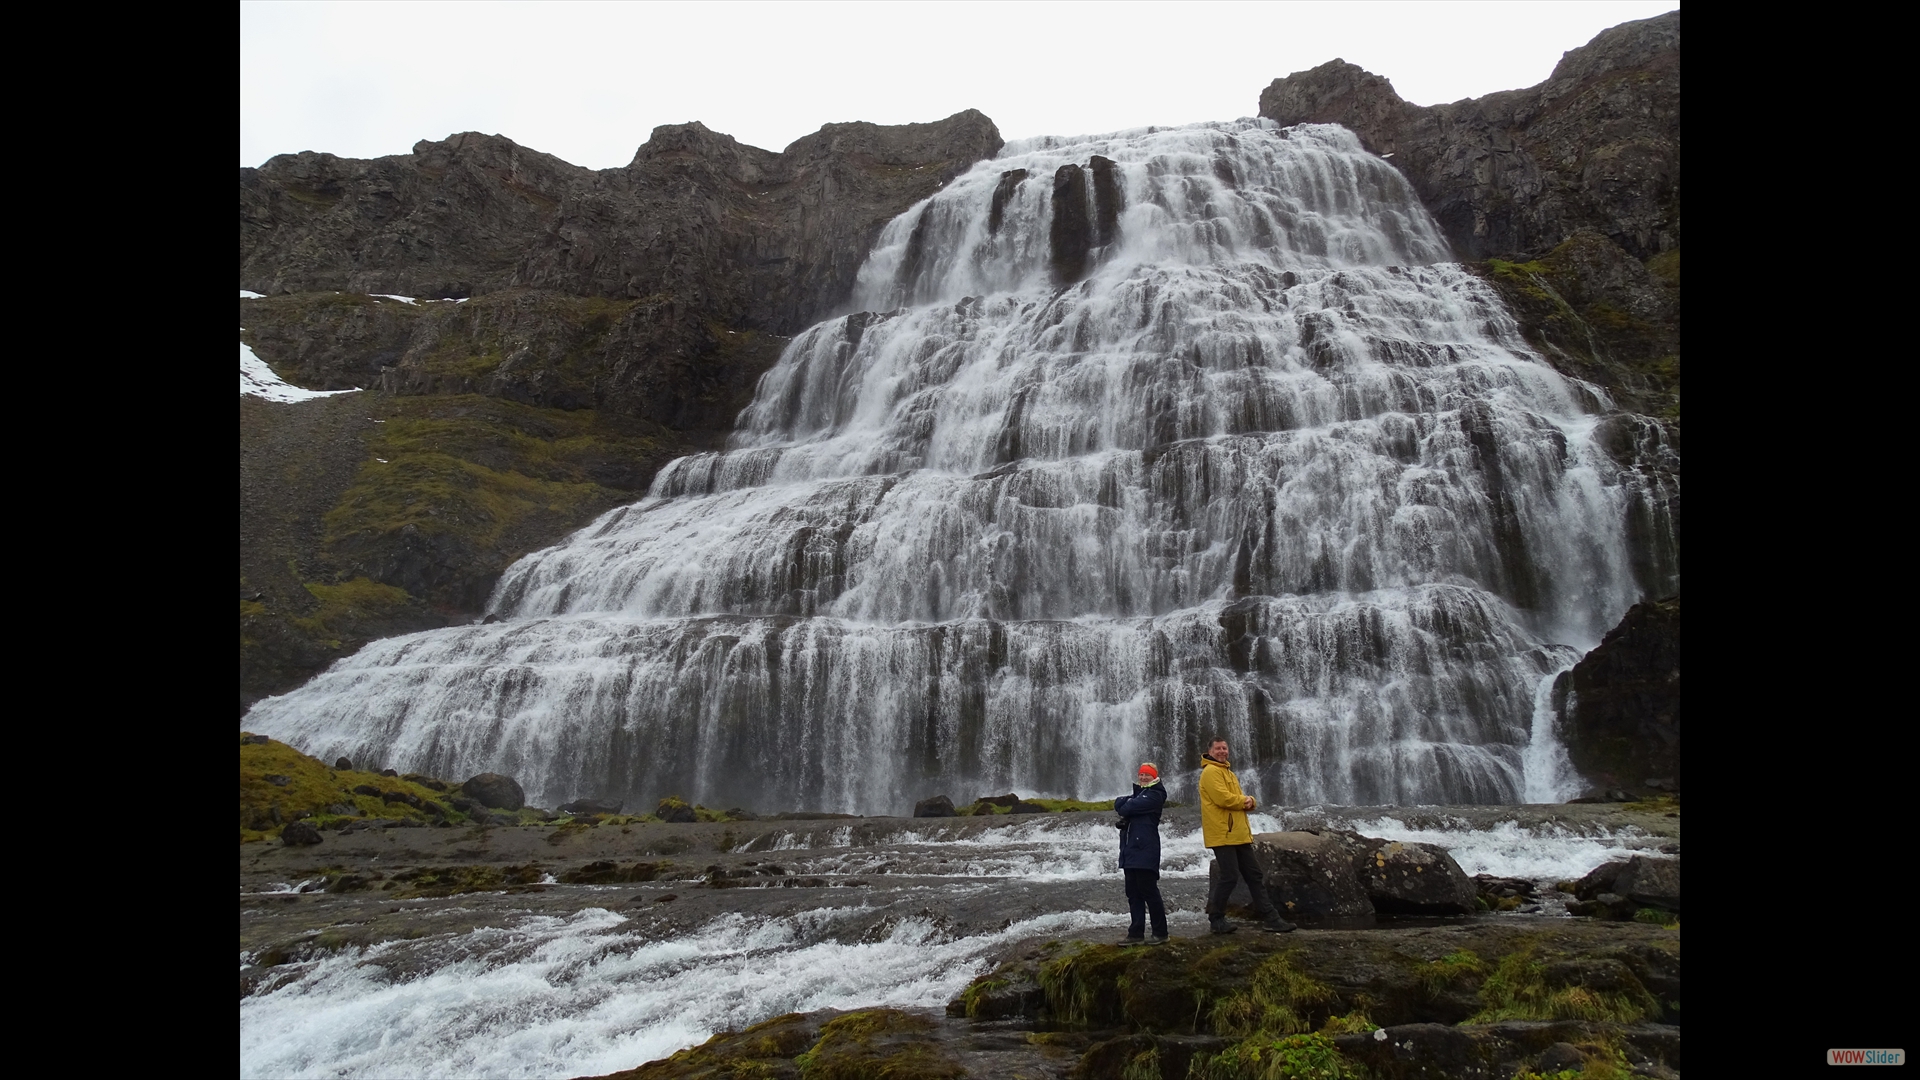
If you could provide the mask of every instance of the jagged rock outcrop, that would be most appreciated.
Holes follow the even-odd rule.
[[[1371,151],[1393,157],[1464,259],[1545,253],[1582,227],[1595,229],[1640,260],[1680,246],[1680,16],[1677,12],[1612,27],[1563,57],[1548,80],[1536,86],[1438,106],[1415,106],[1402,100],[1387,80],[1339,59],[1274,81],[1260,96],[1260,115],[1285,125],[1309,122],[1339,123],[1356,132]]]
[[[1636,604],[1597,647],[1553,684],[1552,700],[1571,762],[1587,779],[1603,787],[1641,788],[1650,779],[1677,790],[1680,782],[1680,597]]]
[[[892,126],[854,123],[828,125],[777,153],[747,146],[696,123],[658,127],[627,167],[594,172],[495,136],[467,133],[416,145],[412,154],[362,161],[313,152],[277,156],[258,169],[241,169],[240,287],[267,294],[324,290],[395,293],[426,298],[461,297],[525,285],[577,295],[631,299],[666,293],[706,318],[743,328],[790,332],[810,324],[848,296],[871,241],[885,223],[1003,144],[992,120],[972,109],[934,123]]]

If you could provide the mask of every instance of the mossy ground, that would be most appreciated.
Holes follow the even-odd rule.
[[[283,692],[369,640],[472,619],[508,564],[642,494],[655,468],[686,448],[670,431],[588,409],[570,411],[529,406],[479,395],[398,398],[370,393],[355,396],[365,453],[309,529],[290,535],[269,521],[249,536],[243,519],[240,653],[243,707],[264,694]],[[315,406],[342,412],[342,399],[329,399]],[[285,483],[298,490],[305,478],[297,469]]]
[[[1677,422],[1680,418],[1681,373],[1679,311],[1679,248],[1658,254],[1644,263],[1653,294],[1660,296],[1664,314],[1636,314],[1623,308],[1625,296],[1596,292],[1585,278],[1585,267],[1605,263],[1609,257],[1632,258],[1623,253],[1595,252],[1611,244],[1605,238],[1586,232],[1575,234],[1542,258],[1524,262],[1490,258],[1483,265],[1484,274],[1506,300],[1529,342],[1567,373],[1604,386],[1627,408]]]
[[[1503,957],[1479,990],[1484,1007],[1469,1022],[1490,1023],[1505,1020],[1576,1020],[1622,1024],[1660,1018],[1662,1010],[1658,1001],[1635,980],[1610,978],[1616,973],[1605,969],[1595,970],[1550,963],[1538,956],[1536,947],[1529,943]]]
[[[241,707],[289,689],[374,638],[466,621],[479,615],[500,573],[518,557],[558,541],[605,511],[641,497],[659,467],[681,453],[719,441],[780,349],[782,338],[712,324],[661,321],[671,298],[620,300],[510,289],[459,305],[410,305],[352,293],[314,292],[242,302],[243,342],[297,386],[363,391],[289,406],[242,399]],[[358,585],[354,603],[331,606],[312,589]],[[398,589],[400,594],[366,596],[369,584]]]
[[[342,820],[363,818],[408,819],[435,822],[464,823],[469,819],[449,802],[459,788],[426,778],[392,777],[368,769],[338,770],[279,741],[255,742],[250,734],[242,732],[240,744],[240,841],[244,843],[277,837],[286,824],[301,819],[323,828]],[[388,800],[353,790],[362,787],[409,797],[418,803]]]
[[[1023,1015],[1078,1031],[1121,1028],[1137,1038],[1219,1037],[1228,1041],[1224,1053],[1195,1064],[1192,1076],[1364,1076],[1358,1062],[1340,1060],[1335,1040],[1365,1035],[1383,1026],[1424,1023],[1487,1025],[1509,1020],[1572,1022],[1617,1027],[1677,1016],[1677,934],[1620,934],[1584,925],[1540,931],[1483,923],[1469,947],[1431,948],[1459,938],[1452,932],[1421,935],[1405,931],[1178,939],[1157,949],[1081,943],[1051,943],[978,978],[949,1008],[950,1015],[989,1019],[1016,1014],[1026,986],[1040,985],[1044,1009]],[[1641,978],[1676,998],[1664,1004],[1656,1000]],[[1151,1075],[1144,1047],[1129,1051]]]
[[[1244,1039],[1226,1051],[1195,1062],[1187,1075],[1194,1080],[1347,1080],[1363,1075],[1362,1070],[1345,1058],[1327,1035],[1307,1033],[1277,1036],[1262,1032]]]
[[[551,542],[555,532],[574,527],[636,496],[638,476],[650,473],[680,448],[673,441],[606,418],[594,410],[544,409],[477,395],[391,399],[387,417],[351,487],[326,517],[326,542],[337,562],[353,563],[358,552],[410,529],[409,543],[452,540],[451,549],[472,554],[494,575],[537,543]],[[428,599],[455,605],[470,596],[429,587]]]
[[[956,1080],[967,1071],[929,1037],[937,1025],[925,1016],[896,1009],[880,1008],[847,1013],[828,1019],[819,1015],[790,1014],[768,1020],[739,1032],[722,1033],[699,1045],[602,1080],[781,1080]]]

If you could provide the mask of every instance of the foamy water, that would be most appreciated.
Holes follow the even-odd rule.
[[[1113,920],[1110,914],[1070,910],[1027,919],[994,934],[948,940],[929,919],[902,919],[884,941],[851,944],[819,937],[858,912],[818,910],[769,920],[727,915],[675,941],[644,941],[622,915],[594,908],[568,918],[530,917],[513,925],[450,936],[427,947],[440,962],[424,974],[388,971],[396,943],[319,960],[306,977],[278,991],[241,1001],[240,1073],[249,1077],[569,1077],[624,1069],[789,1011],[942,1005],[988,968],[998,947],[1023,938],[1078,931]]]
[[[1483,874],[1551,882],[1578,878],[1606,861],[1624,859],[1655,845],[1658,839],[1635,827],[1587,834],[1556,823],[1527,826],[1509,821],[1484,829],[1463,828],[1455,829],[1413,827],[1391,816],[1353,823],[1352,827],[1361,834],[1393,840],[1443,845],[1468,875]]]

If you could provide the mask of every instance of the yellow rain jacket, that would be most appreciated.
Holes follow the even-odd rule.
[[[1204,845],[1209,848],[1251,843],[1252,838],[1245,809],[1245,797],[1234,773],[1229,767],[1204,756],[1199,785]]]

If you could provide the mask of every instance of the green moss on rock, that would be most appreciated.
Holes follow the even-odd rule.
[[[828,1022],[821,1029],[819,1042],[795,1059],[803,1080],[954,1080],[967,1074],[958,1062],[929,1044],[927,1037],[937,1026],[929,1018],[900,1010],[883,1008],[850,1013]]]

